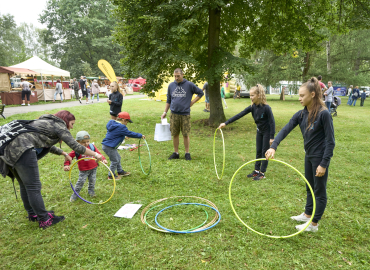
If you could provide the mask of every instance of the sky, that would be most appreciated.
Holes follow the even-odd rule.
[[[38,20],[40,14],[46,7],[47,0],[0,0],[0,15],[9,14],[14,15],[14,19],[18,26],[23,22],[30,24],[31,23],[38,28],[46,28],[46,26],[41,24]]]

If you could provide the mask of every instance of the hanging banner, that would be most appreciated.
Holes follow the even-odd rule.
[[[333,87],[334,91],[334,96],[346,96],[346,89],[348,88],[344,87],[334,87],[336,86]]]
[[[109,80],[110,82],[114,82],[114,81],[118,82],[113,68],[112,67],[106,60],[102,59],[98,61],[98,66],[99,68],[105,75]]]

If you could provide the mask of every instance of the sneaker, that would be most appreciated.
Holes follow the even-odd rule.
[[[28,215],[28,217],[29,221],[33,222],[37,221],[37,215]],[[49,213],[54,214],[54,211],[50,210],[52,211],[46,211]]]
[[[121,178],[121,176],[119,175],[114,175],[115,180],[120,180]],[[112,176],[108,176],[108,180],[113,180],[113,177]]]
[[[90,102],[93,103],[93,101]]]
[[[175,159],[179,159],[179,154],[174,152],[175,153],[171,153],[173,154],[168,158],[170,160]]]
[[[30,106],[30,104],[27,105]]]
[[[79,99],[80,104],[82,104],[81,99]]]
[[[63,216],[55,216],[54,214],[48,213],[48,214],[50,218],[46,221],[39,221],[39,228],[47,229],[49,227],[63,221],[66,218]]]
[[[191,160],[191,156],[190,153],[186,153],[185,155],[185,159],[189,161]]]
[[[88,193],[90,196],[91,197],[96,197],[96,195],[94,191],[88,191]]]
[[[297,216],[294,216],[290,217],[291,219],[301,222],[307,222],[311,219],[307,217],[306,217],[304,213],[301,214]]]
[[[318,226],[313,226],[311,222],[306,229],[305,230],[305,231],[318,232],[318,228],[319,224],[316,225]],[[295,226],[295,228],[299,231],[300,231],[306,226],[309,221],[305,223],[300,225]]]
[[[259,173],[260,172],[256,170],[255,169],[252,173],[247,175],[248,178],[252,178],[257,176]]]
[[[86,102],[86,104],[89,104],[89,102]]]
[[[130,172],[124,171],[120,172],[118,172],[118,175],[122,177],[129,176],[130,174]]]
[[[265,178],[265,174],[261,172],[258,174],[258,175],[253,178],[253,180],[257,180],[255,181],[260,180],[264,178]]]
[[[22,102],[21,106],[25,106],[24,102],[23,104]]]
[[[78,198],[79,197],[75,194],[72,194],[70,198],[70,202],[73,202],[77,200]]]

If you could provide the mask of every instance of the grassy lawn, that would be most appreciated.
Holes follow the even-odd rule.
[[[43,187],[42,192],[47,209],[54,209],[57,215],[66,215],[65,221],[46,230],[39,230],[37,224],[28,222],[19,193],[16,201],[10,177],[0,181],[1,199],[0,269],[370,269],[370,245],[369,237],[370,221],[369,179],[370,171],[366,154],[369,150],[370,104],[367,100],[364,107],[350,107],[345,105],[346,98],[338,109],[338,117],[334,118],[336,145],[329,170],[328,193],[328,205],[317,233],[302,233],[289,239],[272,239],[260,236],[245,228],[237,219],[231,209],[228,197],[229,182],[235,171],[244,163],[255,158],[255,139],[256,127],[250,114],[225,128],[226,160],[224,177],[218,181],[214,169],[212,151],[214,129],[203,126],[199,120],[207,118],[208,114],[203,112],[204,103],[193,105],[192,110],[191,152],[193,160],[189,162],[184,160],[184,146],[180,143],[180,160],[168,161],[168,157],[173,151],[172,142],[154,142],[155,123],[160,123],[160,116],[165,106],[164,102],[131,99],[124,101],[123,110],[129,112],[134,123],[128,125],[129,129],[146,135],[152,159],[152,173],[146,177],[141,171],[137,151],[120,150],[123,168],[131,172],[130,176],[117,181],[115,196],[108,203],[101,205],[89,205],[80,200],[70,204],[69,199],[71,192],[67,173],[63,171],[64,158],[50,154],[38,162]],[[296,222],[290,220],[290,216],[302,213],[305,205],[305,188],[303,180],[292,170],[276,162],[270,162],[265,180],[252,182],[245,175],[253,170],[253,164],[244,167],[235,179],[232,190],[234,207],[240,216],[248,225],[261,232],[274,235],[286,235],[294,233]],[[222,216],[221,223],[206,232],[182,235],[159,233],[142,224],[140,218],[141,210],[150,203],[161,198],[184,195],[203,197],[215,203]],[[110,118],[107,104],[95,104],[88,107],[72,107],[68,109],[78,118],[71,135],[83,130],[88,131],[99,151],[106,132],[105,125]],[[175,229],[184,230],[201,224],[207,218],[201,207],[182,206],[163,212],[158,219],[162,225]],[[276,158],[289,163],[300,171],[304,172],[303,138],[297,127],[281,144],[276,153]],[[273,110],[278,131],[285,125],[293,114],[301,108],[296,97],[287,96],[285,102],[278,101],[274,96],[268,96],[269,103]],[[105,168],[99,166],[95,202],[108,199],[112,190],[112,183],[107,180]],[[120,207],[129,202],[144,204],[142,208],[130,219],[112,217]],[[227,100],[229,109],[224,110],[228,119],[249,105],[251,99]],[[148,220],[152,225],[156,213],[166,206],[180,202],[202,202],[189,199],[170,199],[148,214]],[[44,113],[36,112],[8,117],[4,122],[16,119],[35,119]],[[217,137],[217,166],[220,171],[222,164],[221,139]],[[149,169],[148,154],[143,146],[141,150],[144,169]],[[76,166],[72,179],[75,184],[78,173]],[[87,182],[81,194],[87,198]],[[214,215],[213,210],[206,209],[211,220]],[[138,143],[138,139],[128,139],[126,143]],[[61,147],[66,151],[71,151],[64,142]],[[57,113],[55,109],[46,113]]]

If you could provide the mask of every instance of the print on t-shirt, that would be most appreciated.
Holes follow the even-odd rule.
[[[180,86],[176,86],[178,87],[173,91],[172,96],[173,97],[186,97],[186,93],[184,89]]]

